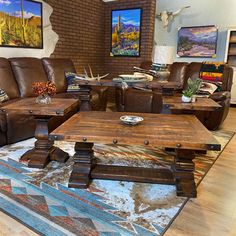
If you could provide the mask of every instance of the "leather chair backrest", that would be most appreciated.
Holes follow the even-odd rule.
[[[184,89],[187,83],[188,78],[199,78],[200,76],[200,71],[202,63],[200,62],[192,62],[187,66],[187,70],[185,78]],[[233,70],[231,66],[225,65],[223,76],[222,89],[224,91],[231,91],[233,75]]]
[[[179,83],[184,84],[185,77],[187,70],[188,63],[186,62],[175,62],[171,65],[170,65],[169,69],[170,73],[170,75],[168,79],[168,81],[181,82]]]
[[[20,97],[20,94],[16,81],[12,72],[11,66],[9,62],[6,58],[0,58],[0,88],[6,92],[10,99],[12,99]]]
[[[69,72],[76,73],[76,70],[73,63],[70,59],[66,59],[48,58],[43,58],[42,61],[49,80],[56,84],[57,89],[57,93],[60,92],[65,92],[67,88],[67,83],[65,77],[65,72]]]
[[[32,89],[32,84],[35,82],[47,82],[48,80],[42,64],[41,60],[36,58],[28,58],[24,57],[26,58],[10,58],[9,60],[11,64],[13,72],[19,88],[21,97],[30,97],[35,96],[35,95]]]
[[[149,113],[159,113],[161,112],[163,103],[161,94],[151,91],[145,91],[133,89],[127,89],[125,93],[124,104],[124,111],[126,112],[130,112]]]

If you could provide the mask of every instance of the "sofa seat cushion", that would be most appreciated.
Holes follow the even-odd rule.
[[[6,92],[10,99],[14,99],[15,98],[20,97],[20,93],[18,88],[17,83],[12,72],[10,63],[9,62],[6,58],[0,58],[0,88]]]
[[[41,60],[36,58],[32,58],[28,57],[30,58],[13,58],[9,59],[19,88],[21,97],[30,97],[35,96],[35,95],[32,88],[32,84],[35,82],[47,82],[48,80],[42,64]]]
[[[67,82],[65,77],[65,73],[67,72],[76,73],[76,71],[72,61],[70,59],[52,58],[43,58],[42,61],[49,80],[56,84],[57,89],[57,93],[65,92],[67,89]]]

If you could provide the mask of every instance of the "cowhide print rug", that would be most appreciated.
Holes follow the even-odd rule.
[[[0,209],[17,219],[37,232],[46,235],[140,235],[162,235],[166,230],[169,225],[181,210],[188,199],[183,197],[177,197],[175,186],[167,185],[131,182],[103,180],[93,180],[89,188],[86,190],[75,189],[67,187],[68,181],[73,165],[74,143],[64,142],[56,142],[54,144],[70,154],[70,159],[65,163],[52,162],[43,170],[28,168],[26,163],[20,163],[19,158],[26,151],[33,147],[35,139],[31,139],[0,148]],[[97,162],[106,164],[132,166],[140,166],[156,168],[169,167],[174,158],[170,154],[159,148],[151,149],[146,149],[143,147],[127,146],[101,145],[96,144],[94,148],[94,154]],[[208,151],[206,155],[202,154],[197,155],[194,161],[196,165],[195,177],[195,181],[198,185],[220,154],[220,152]],[[234,133],[224,131],[212,132],[222,146],[222,151],[232,137]]]

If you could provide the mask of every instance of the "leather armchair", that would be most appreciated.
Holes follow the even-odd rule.
[[[162,99],[162,95],[159,93],[154,92],[150,91],[146,91],[131,89],[127,89],[124,96],[124,111],[127,112],[149,113],[160,113],[162,109],[163,103]]]
[[[222,89],[222,91],[213,93],[210,97],[221,105],[221,108],[216,111],[207,112],[205,111],[199,111],[195,114],[198,118],[205,126],[207,128],[210,130],[214,130],[218,129],[223,122],[227,116],[229,111],[231,95],[230,91],[231,91],[233,76],[233,68],[227,65],[225,65],[223,76]],[[185,86],[186,86],[188,77],[189,78],[195,78],[199,77],[200,70],[201,66],[201,62],[193,62],[188,65],[185,78],[184,85]]]
[[[175,81],[180,82],[183,84],[185,79],[187,68],[188,63],[182,62],[176,62],[169,66],[169,68],[170,74],[168,80],[169,81]],[[124,104],[125,100],[125,96],[126,90],[122,90],[121,88],[116,88],[116,92],[115,97],[117,111],[125,111],[125,106]],[[140,68],[147,70],[148,70],[151,68],[152,62],[150,61],[143,61],[140,66]],[[133,96],[136,92],[137,93],[139,97],[139,90],[135,89],[133,89]],[[135,96],[134,99],[137,99],[137,96]],[[159,92],[155,90],[153,90],[156,92]]]

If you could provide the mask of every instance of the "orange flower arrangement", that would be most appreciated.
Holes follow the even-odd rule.
[[[32,84],[32,86],[33,90],[36,95],[41,95],[48,94],[49,96],[53,96],[56,92],[56,85],[54,83],[50,82],[36,82]]]

